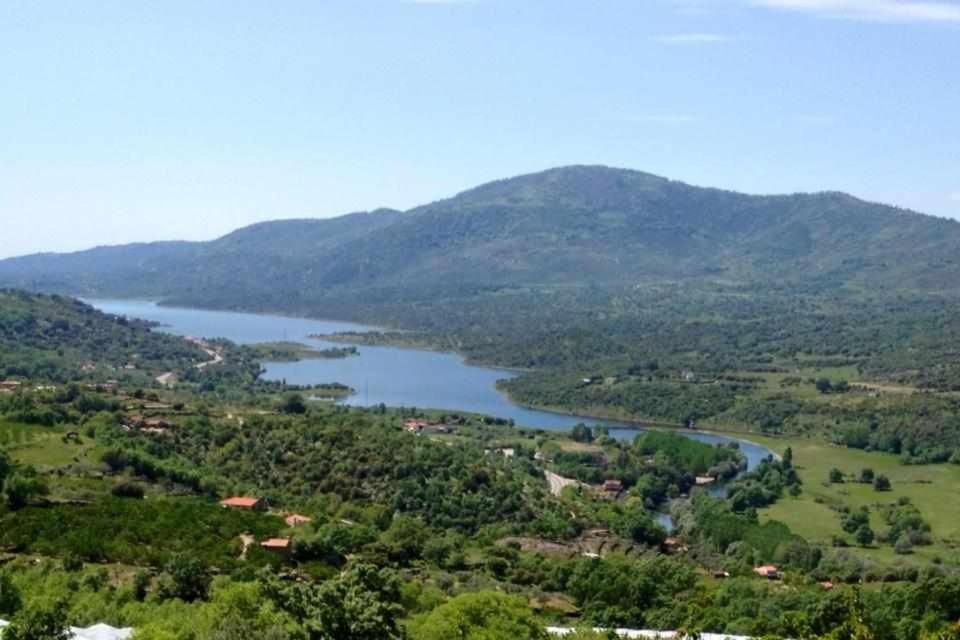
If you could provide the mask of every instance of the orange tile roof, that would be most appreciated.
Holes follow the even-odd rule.
[[[290,538],[271,538],[260,543],[262,547],[272,549],[285,549],[289,547],[290,543]]]
[[[224,506],[239,507],[244,507],[251,508],[255,506],[260,502],[260,498],[250,497],[231,497],[222,501],[220,504]]]

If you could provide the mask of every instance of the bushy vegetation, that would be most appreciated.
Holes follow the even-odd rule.
[[[647,432],[632,442],[616,442],[606,430],[580,426],[571,435],[523,430],[496,419],[377,407],[365,411],[306,400],[306,390],[279,384],[251,384],[257,361],[250,350],[235,351],[238,375],[193,373],[177,388],[163,389],[127,379],[109,390],[71,381],[38,391],[34,382],[0,398],[0,477],[3,499],[0,509],[0,610],[14,638],[54,637],[68,624],[107,623],[137,627],[137,640],[321,640],[545,638],[545,623],[684,629],[796,638],[847,637],[906,640],[950,634],[959,615],[960,579],[948,545],[932,537],[943,524],[923,501],[924,513],[901,493],[908,482],[868,450],[893,448],[892,434],[902,433],[898,451],[904,463],[939,462],[951,447],[953,399],[949,396],[913,397],[875,397],[838,384],[845,377],[832,373],[829,394],[817,391],[816,380],[778,369],[791,358],[810,363],[800,351],[765,357],[777,336],[761,321],[734,342],[714,341],[715,331],[696,324],[697,351],[679,351],[666,335],[657,354],[616,332],[569,341],[554,355],[563,369],[584,346],[608,349],[570,379],[580,392],[614,393],[618,387],[664,389],[661,407],[698,424],[710,417],[689,409],[716,405],[722,415],[740,415],[772,432],[802,430],[812,417],[828,422],[838,450],[860,463],[795,459],[791,448],[747,471],[737,447],[707,445],[677,433]],[[806,541],[795,527],[769,518],[770,509],[798,504],[825,485],[837,494],[829,500],[838,547]],[[271,512],[223,509],[217,502],[228,494],[265,497]],[[450,428],[413,435],[401,427],[407,417],[440,421]],[[824,354],[821,365],[854,369],[862,352]],[[545,470],[583,481],[551,494]],[[790,444],[828,443],[822,430],[810,429]],[[654,519],[654,510],[669,508],[674,521],[670,536]],[[139,426],[134,414],[146,414],[170,424],[151,431]],[[713,497],[695,483],[706,474],[724,487]],[[767,375],[779,376],[768,407],[750,399],[771,389]],[[753,574],[759,564],[776,564],[779,582]],[[289,537],[289,547],[268,551],[261,541]],[[703,405],[683,403],[685,388]],[[294,510],[310,518],[283,522]],[[915,432],[907,428],[913,414],[921,416]],[[805,466],[815,467],[815,482],[803,475]],[[879,564],[868,553],[894,558]],[[597,638],[585,629],[573,638]],[[872,583],[861,591],[844,585]]]
[[[108,316],[79,301],[59,296],[47,296],[0,289],[0,377],[24,377],[32,380],[65,382],[84,376],[102,379],[129,376],[128,364],[154,374],[170,370],[181,371],[207,359],[198,348],[180,339],[151,331],[149,325],[142,321]]]
[[[211,566],[230,567],[236,560],[235,542],[241,533],[249,533],[261,539],[278,533],[284,525],[279,518],[218,508],[213,502],[189,498],[134,500],[106,496],[89,505],[63,505],[29,506],[0,516],[0,545],[20,553],[35,553],[58,557],[75,557],[87,562],[164,566],[175,554],[190,552]]]

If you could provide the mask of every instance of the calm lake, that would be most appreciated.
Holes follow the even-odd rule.
[[[417,407],[472,412],[510,419],[520,426],[566,431],[579,422],[608,425],[612,437],[631,439],[643,430],[635,426],[615,421],[591,419],[527,409],[514,404],[495,389],[496,380],[515,376],[512,372],[468,365],[458,355],[401,348],[358,345],[360,356],[338,359],[320,359],[289,363],[267,363],[264,378],[304,385],[339,382],[357,391],[343,403],[358,406],[370,406],[382,403],[394,407]],[[370,327],[350,323],[258,314],[163,307],[152,302],[123,300],[87,300],[91,304],[108,313],[139,318],[160,323],[158,330],[177,335],[227,339],[242,344],[287,340],[322,348],[341,345],[306,337],[312,334],[326,334],[343,331],[369,331]],[[751,467],[770,454],[768,449],[741,440],[740,445]],[[688,437],[710,443],[729,442],[732,438],[704,433],[682,432]]]

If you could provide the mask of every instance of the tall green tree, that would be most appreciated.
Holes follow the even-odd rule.
[[[9,617],[19,610],[22,604],[21,597],[19,592],[6,573],[0,573],[0,614]]]
[[[59,601],[36,604],[32,603],[13,616],[10,626],[3,633],[3,640],[68,640],[71,636],[67,621],[67,607],[65,602]]]
[[[417,640],[499,640],[508,638],[512,640],[546,640],[548,636],[542,623],[536,619],[524,600],[519,597],[496,592],[483,591],[458,596],[440,606],[416,623],[413,637]]]
[[[273,578],[267,580],[265,591],[280,609],[299,621],[310,640],[402,640],[406,636],[398,621],[403,611],[400,605],[400,581],[392,571],[365,564],[358,564],[350,567],[339,576],[318,585],[309,583],[285,583]]]
[[[16,469],[7,475],[3,483],[3,496],[9,508],[15,510],[24,507],[34,499],[48,494],[49,490],[46,480],[31,467],[24,467]]]

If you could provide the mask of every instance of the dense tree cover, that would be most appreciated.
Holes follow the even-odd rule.
[[[254,225],[209,243],[170,243],[103,248],[62,256],[32,256],[0,262],[0,281],[82,292],[158,296],[179,295],[181,299],[297,310],[335,300],[371,304],[380,297],[416,299],[436,290],[505,289],[546,284],[605,285],[644,281],[717,280],[816,285],[829,289],[867,285],[920,290],[955,289],[958,272],[953,257],[960,246],[960,228],[953,222],[910,213],[835,193],[761,197],[696,187],[641,172],[597,166],[569,166],[493,182],[405,213],[385,210],[324,220],[281,221]]]
[[[746,466],[744,458],[734,443],[730,445],[709,445],[676,433],[656,431],[649,431],[638,437],[634,445],[634,451],[641,456],[653,456],[654,462],[661,460],[687,473],[698,475],[714,475],[720,478],[728,478]]]
[[[501,386],[521,401],[543,406],[567,409],[575,408],[588,411],[592,408],[612,408],[629,416],[642,416],[684,424],[721,413],[733,407],[739,387],[735,384],[729,385],[706,385],[673,383],[638,379],[622,379],[609,383],[603,381],[587,384],[581,381],[570,383],[571,374],[556,376],[526,376],[502,382]]]
[[[547,448],[550,458],[549,466],[561,475],[594,484],[600,484],[609,479],[621,480],[624,489],[640,499],[651,510],[669,499],[688,492],[695,484],[696,476],[710,475],[722,480],[731,478],[746,466],[746,460],[734,446],[716,446],[700,442],[676,433],[652,431],[639,436],[631,443],[605,438],[601,450],[567,451],[557,448]],[[583,430],[575,429],[573,435],[584,434]]]
[[[17,612],[14,616],[9,627],[0,632],[5,640],[69,640],[71,636],[66,615],[66,608],[62,602],[50,602],[43,605],[30,605]]]
[[[479,443],[450,448],[403,432],[391,423],[362,412],[314,407],[306,417],[250,416],[243,425],[198,418],[184,421],[184,427],[164,438],[152,438],[110,427],[98,431],[98,438],[108,447],[103,459],[115,470],[129,469],[148,478],[163,478],[201,490],[217,488],[221,493],[254,490],[276,502],[306,503],[321,496],[337,496],[336,500],[384,504],[398,511],[419,516],[430,526],[470,531],[495,523],[538,529],[550,535],[564,535],[576,530],[574,522],[558,526],[562,520],[549,515],[562,507],[549,497],[542,474],[529,461],[485,454]]]
[[[647,610],[668,607],[677,595],[692,588],[696,582],[695,573],[689,565],[661,557],[646,560],[639,562],[616,556],[609,556],[601,560],[586,559],[576,562],[568,578],[566,587],[577,600],[587,620],[602,626],[628,626],[646,628],[648,624],[646,614]]]
[[[71,505],[30,506],[14,512],[0,513],[0,545],[17,551],[56,556],[74,556],[88,562],[119,562],[137,565],[163,566],[178,554],[191,553],[210,565],[229,567],[236,563],[237,552],[233,543],[241,533],[247,532],[262,538],[279,532],[283,525],[280,519],[264,515],[220,509],[210,502],[192,498],[135,500],[106,496],[91,504]]]
[[[748,371],[803,355],[860,366],[869,375],[943,389],[960,385],[960,372],[949,347],[960,334],[960,322],[952,311],[960,273],[954,257],[960,242],[960,225],[909,213],[833,193],[762,198],[692,187],[641,173],[600,167],[567,167],[493,183],[404,214],[385,211],[312,221],[287,221],[256,225],[212,242],[105,248],[67,256],[36,256],[0,262],[0,281],[69,292],[166,297],[199,306],[271,310],[358,320],[433,333],[435,344],[454,344],[473,358],[515,366],[577,369],[579,365],[634,375],[652,362],[677,375],[687,366],[697,373]],[[635,403],[649,391],[632,381],[622,395],[611,389],[603,401]],[[691,409],[708,410],[723,399],[691,389]],[[678,402],[649,406],[645,399],[640,407],[674,411]]]
[[[523,598],[495,592],[478,592],[459,596],[438,607],[415,623],[413,635],[416,640],[446,640],[450,638],[458,638],[464,640],[492,640],[496,638],[512,638],[518,640],[545,640],[549,637],[540,621],[535,618]]]
[[[806,334],[799,328],[786,330],[783,325],[802,322],[802,314],[762,309],[753,310],[772,315],[732,320],[727,328],[693,323],[679,314],[660,310],[673,321],[648,326],[641,320],[622,320],[622,326],[609,327],[610,318],[597,322],[597,337],[611,344],[595,346],[591,354],[569,361],[526,363],[541,367],[533,372],[501,383],[502,388],[524,404],[634,419],[666,421],[685,426],[706,422],[722,426],[743,426],[766,433],[805,432],[813,428],[829,432],[838,443],[899,454],[909,463],[947,462],[960,447],[960,402],[953,394],[926,392],[886,394],[851,384],[847,393],[832,393],[822,399],[811,398],[805,389],[814,390],[814,379],[791,379],[784,374],[809,366],[854,367],[882,383],[928,385],[912,375],[937,370],[958,382],[960,374],[947,372],[951,364],[925,368],[922,360],[913,362],[910,370],[882,372],[879,358],[894,358],[893,350],[915,352],[935,340],[944,354],[949,352],[951,341],[960,338],[960,327],[945,336],[941,327],[955,321],[938,318],[946,309],[936,309],[937,318],[926,318],[927,306],[918,301],[914,314],[861,318],[857,312]],[[833,343],[836,339],[851,340],[866,326],[888,323],[893,327],[873,327],[856,348]],[[756,381],[754,372],[780,377],[782,387],[774,392]],[[745,322],[752,322],[751,339],[770,333],[758,345],[747,350],[742,343]],[[512,344],[504,355],[524,353],[524,343]],[[723,308],[712,312],[716,316],[729,312],[739,319],[741,311]],[[659,367],[652,372],[642,363],[655,356]],[[807,353],[828,353],[821,362],[811,359]],[[574,333],[559,344],[579,340]],[[938,389],[949,390],[953,384],[945,381]],[[916,346],[909,336],[917,330]],[[525,341],[536,340],[527,333]],[[795,345],[780,344],[787,339]]]
[[[4,449],[0,446],[0,499],[0,515],[4,510],[15,511],[27,506],[34,499],[47,495],[49,490],[46,479],[38,473],[32,466],[14,463]]]
[[[727,492],[728,499],[733,509],[737,511],[744,511],[763,507],[773,503],[782,496],[784,490],[788,490],[795,494],[799,494],[801,481],[796,471],[792,465],[792,456],[788,447],[788,455],[784,456],[782,460],[767,459],[762,461],[758,467],[739,477],[733,482],[728,485]]]
[[[208,359],[198,348],[178,338],[150,331],[150,326],[143,321],[109,316],[80,301],[58,296],[46,296],[0,289],[0,377],[26,377],[34,380],[67,381],[84,375],[100,379],[126,377],[139,370],[154,375],[164,371],[190,369],[196,363]],[[125,369],[129,365],[136,366],[136,370]]]
[[[847,610],[820,612],[831,596],[812,585],[790,597],[736,577],[729,582],[755,593],[764,614],[750,618],[724,594],[725,584],[704,590],[697,577],[697,567],[722,568],[746,576],[755,563],[772,562],[800,576],[853,582],[868,577],[866,568],[839,554],[814,548],[776,522],[760,523],[749,506],[738,512],[733,498],[723,501],[701,495],[674,503],[677,532],[692,549],[689,558],[667,558],[655,550],[665,536],[643,507],[651,489],[644,477],[673,479],[740,460],[738,450],[695,442],[676,434],[651,432],[630,443],[614,444],[600,431],[593,440],[615,465],[673,469],[677,475],[643,474],[621,500],[592,499],[588,494],[551,498],[536,464],[521,447],[514,458],[482,451],[490,437],[515,431],[509,428],[463,428],[454,447],[404,432],[393,412],[351,410],[310,404],[305,414],[244,415],[244,420],[198,416],[182,420],[182,427],[162,436],[123,431],[109,412],[85,414],[96,442],[119,474],[141,474],[138,484],[147,487],[266,495],[274,504],[307,510],[315,520],[296,529],[290,557],[267,556],[254,548],[240,561],[239,533],[250,532],[257,539],[281,534],[281,519],[269,515],[226,511],[204,498],[150,496],[143,500],[104,495],[89,505],[32,506],[0,516],[0,546],[57,557],[74,577],[70,622],[100,621],[137,626],[144,640],[194,639],[435,637],[434,629],[461,628],[468,637],[495,638],[502,628],[539,637],[546,620],[529,609],[527,599],[536,592],[562,594],[576,605],[583,623],[792,634],[796,624],[841,625]],[[607,552],[601,559],[547,554],[496,542],[505,534],[527,534],[560,541],[596,524],[610,527],[614,539],[640,543],[625,556]],[[785,489],[794,461],[788,452],[781,461],[769,460],[740,481]],[[76,560],[116,561],[154,568],[155,578],[144,572],[108,580]],[[920,529],[908,503],[896,504],[888,516],[902,538]],[[457,594],[492,588],[523,594],[500,604],[499,596],[458,599]],[[7,607],[21,612],[32,591],[23,576],[12,574],[21,602]],[[924,628],[940,628],[947,613],[932,607]],[[189,470],[197,484],[150,469]],[[67,588],[51,575],[43,579],[48,594]],[[279,567],[281,574],[258,576],[255,567]],[[413,617],[408,629],[399,622]]]
[[[452,629],[468,637],[541,637],[544,622],[560,610],[532,611],[531,602],[559,602],[578,614],[578,623],[698,629],[803,638],[834,633],[900,640],[946,631],[957,618],[957,577],[953,566],[873,565],[848,550],[812,546],[777,521],[760,521],[755,508],[799,487],[790,451],[729,483],[727,500],[696,492],[684,499],[697,473],[731,476],[739,471],[741,456],[735,449],[694,442],[678,434],[648,433],[632,443],[613,443],[603,431],[581,430],[574,458],[533,459],[533,450],[518,445],[512,458],[500,453],[515,437],[557,455],[546,435],[473,427],[435,438],[403,432],[401,415],[383,408],[355,410],[302,401],[282,385],[251,388],[221,379],[208,395],[199,386],[164,392],[179,425],[162,434],[121,428],[130,411],[106,395],[63,384],[54,392],[14,393],[3,400],[3,410],[37,431],[68,423],[90,441],[89,458],[40,474],[0,457],[3,479],[45,479],[55,492],[73,482],[99,487],[83,502],[14,501],[0,509],[0,546],[14,554],[40,554],[37,567],[20,557],[0,572],[0,610],[20,627],[44,627],[55,603],[71,623],[107,622],[138,627],[138,640],[311,640],[315,638],[431,638]],[[900,501],[875,507],[885,526],[872,531],[869,516],[851,514],[851,536],[861,545],[891,545],[904,556],[929,535],[929,527],[911,503]],[[615,497],[573,488],[552,497],[542,474],[544,467],[602,468],[602,476],[622,479],[627,490]],[[754,387],[748,376],[698,372],[674,381],[671,360],[644,358],[630,364],[632,375],[671,385]],[[279,510],[308,512],[313,522],[288,529],[276,515],[224,511],[214,498],[230,493],[263,495]],[[646,511],[672,497],[675,536],[687,551],[666,557],[658,548],[666,535]],[[254,545],[243,555],[243,533],[257,540],[282,534],[294,537],[289,555],[267,553]],[[829,579],[838,583],[910,581],[866,590],[860,602],[841,587],[827,592],[812,581]],[[750,575],[753,565],[772,561],[787,573],[781,588]],[[860,416],[840,422],[841,433],[863,426],[870,435],[885,428]],[[730,579],[703,580],[703,570],[732,573]],[[587,375],[591,385],[607,384],[606,371]],[[929,453],[924,439],[912,451]]]
[[[754,510],[738,513],[731,503],[699,494],[691,501],[680,506],[675,512],[677,526],[693,539],[698,541],[711,553],[725,557],[742,570],[767,562],[775,562],[786,567],[808,572],[815,570],[821,559],[820,550],[810,545],[802,538],[793,533],[784,524],[772,520],[760,523]]]

